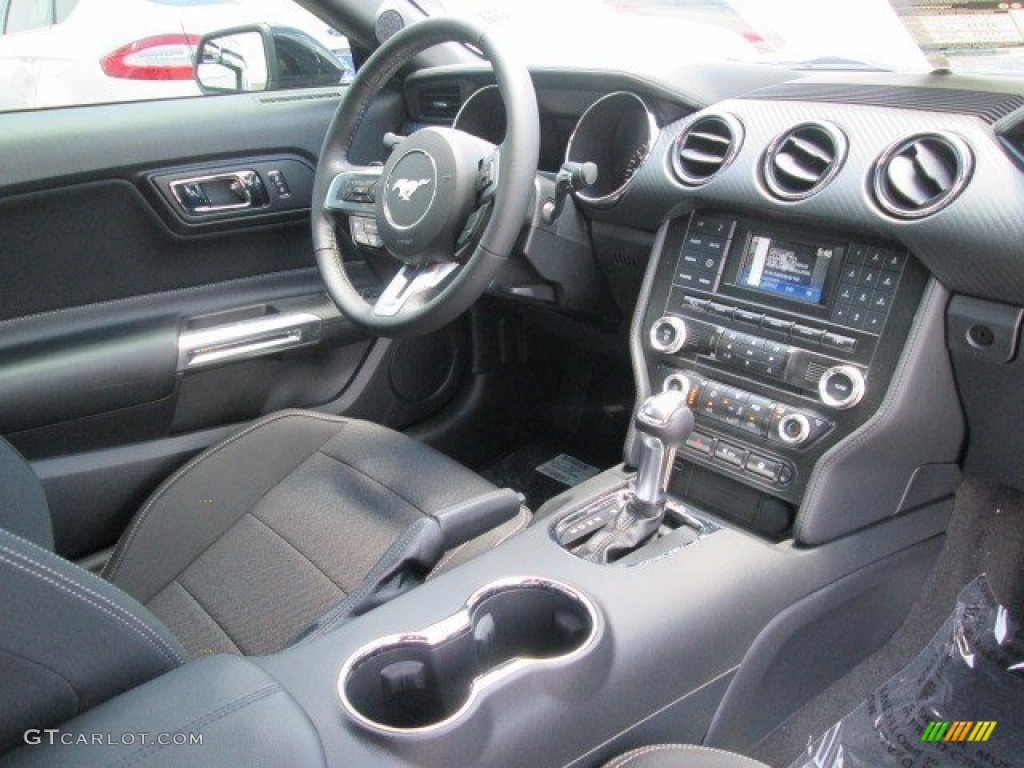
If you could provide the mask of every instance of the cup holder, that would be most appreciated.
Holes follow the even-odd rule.
[[[492,583],[473,594],[460,611],[418,632],[385,637],[360,649],[342,666],[338,686],[342,707],[355,721],[372,730],[393,733],[418,733],[447,726],[467,714],[481,695],[524,667],[570,661],[594,643],[597,633],[597,613],[590,601],[568,586],[543,579],[518,579]]]

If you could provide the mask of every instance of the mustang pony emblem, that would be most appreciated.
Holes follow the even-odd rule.
[[[397,179],[392,186],[392,191],[397,191],[399,199],[403,201],[410,201],[415,192],[421,187],[430,183],[430,179],[409,180],[411,179]]]

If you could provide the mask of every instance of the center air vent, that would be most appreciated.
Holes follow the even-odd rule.
[[[935,213],[954,199],[969,180],[973,167],[973,159],[969,148],[960,138],[948,134],[930,133],[913,136],[893,146],[877,161],[873,177],[873,189],[878,203],[887,212],[899,218],[917,219]]]
[[[838,173],[845,159],[847,148],[846,136],[835,126],[827,123],[808,123],[796,126],[780,136],[772,143],[765,154],[764,165],[764,180],[767,187],[774,195],[783,200],[792,201],[803,199],[813,194],[824,186]]]
[[[673,169],[679,180],[688,185],[698,186],[707,182],[734,159],[742,143],[743,130],[741,124],[733,117],[726,115],[710,115],[699,118],[682,132],[675,141],[671,155]]]

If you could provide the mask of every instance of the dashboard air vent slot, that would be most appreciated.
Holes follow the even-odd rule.
[[[671,155],[673,170],[680,181],[691,186],[698,186],[708,182],[735,158],[742,143],[743,129],[738,120],[728,115],[709,115],[698,118],[676,138]]]
[[[458,113],[461,105],[461,92],[457,83],[449,86],[438,86],[426,88],[419,91],[418,95],[419,117],[423,119],[453,121]]]
[[[887,213],[902,219],[916,219],[935,213],[954,199],[969,180],[973,167],[973,157],[968,146],[958,136],[942,133],[918,134],[898,143],[885,152],[877,162],[873,175],[873,190],[878,203]]]
[[[778,198],[788,201],[796,201],[810,196],[826,185],[838,173],[845,159],[847,148],[846,136],[835,126],[827,123],[806,123],[794,127],[777,138],[769,147],[765,154],[763,171],[766,187]]]

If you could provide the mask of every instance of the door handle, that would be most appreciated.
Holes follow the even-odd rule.
[[[271,354],[298,347],[314,344],[321,340],[323,320],[313,313],[297,312],[268,316],[196,330],[188,330],[180,333],[178,343],[178,371],[191,370]]]
[[[174,198],[188,215],[207,215],[226,212],[265,207],[271,202],[266,187],[260,175],[255,170],[242,170],[222,172],[171,181],[169,187]]]

